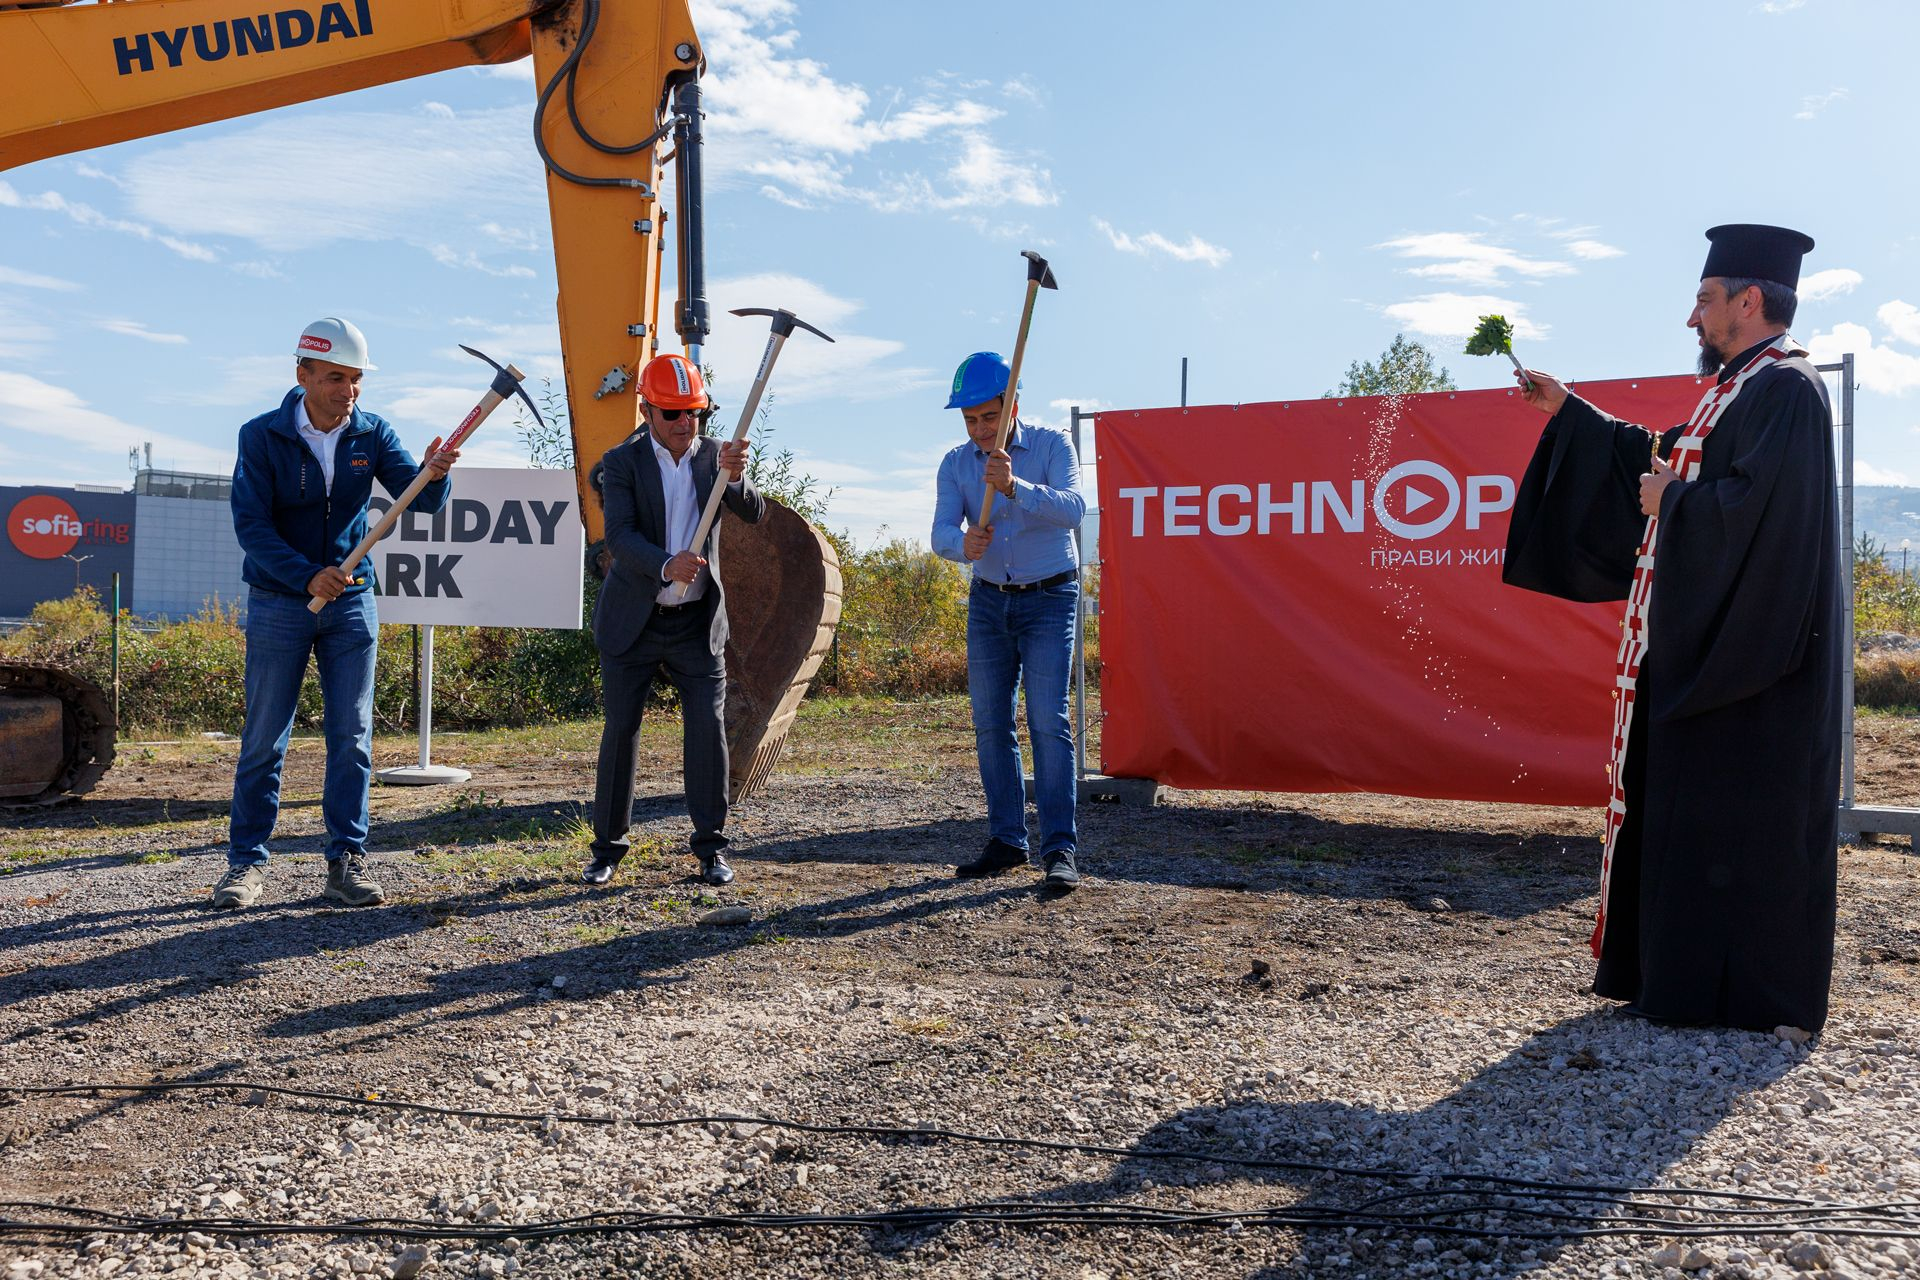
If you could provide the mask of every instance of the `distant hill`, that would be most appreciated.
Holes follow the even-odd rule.
[[[1867,534],[1878,544],[1892,552],[1892,558],[1897,564],[1902,539],[1913,542],[1912,556],[1920,557],[1920,488],[1893,486],[1856,486],[1854,490],[1854,526],[1856,535]],[[1916,573],[1920,573],[1920,558],[1910,561]]]

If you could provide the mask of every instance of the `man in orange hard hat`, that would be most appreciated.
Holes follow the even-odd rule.
[[[603,460],[601,485],[607,547],[612,561],[594,611],[593,633],[600,652],[606,715],[598,760],[592,816],[592,858],[582,877],[587,884],[606,885],[629,846],[636,752],[646,696],[657,673],[663,670],[680,694],[683,712],[684,789],[694,829],[690,844],[705,883],[724,886],[735,877],[724,855],[729,765],[723,722],[725,691],[723,651],[728,632],[719,559],[719,521],[700,548],[690,546],[712,488],[725,471],[724,502],[744,520],[757,523],[765,513],[765,501],[746,477],[747,442],[724,443],[700,434],[698,414],[710,405],[699,370],[682,355],[667,353],[647,363],[640,378],[641,411],[646,434],[611,449]]]

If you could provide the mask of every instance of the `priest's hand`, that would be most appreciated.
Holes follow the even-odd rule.
[[[1678,481],[1677,473],[1657,456],[1652,459],[1653,470],[1641,477],[1639,487],[1640,508],[1643,515],[1651,517],[1660,514],[1662,495],[1668,486]]]
[[[1549,415],[1557,413],[1569,395],[1566,386],[1553,377],[1532,369],[1528,369],[1523,373],[1516,371],[1515,375],[1524,400],[1529,404]]]

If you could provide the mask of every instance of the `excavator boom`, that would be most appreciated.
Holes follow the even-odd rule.
[[[706,64],[684,0],[9,0],[0,0],[0,171],[42,159],[464,66],[508,62],[531,54],[540,91],[532,125],[545,167],[558,281],[558,313],[580,504],[590,544],[603,539],[603,510],[592,476],[603,454],[632,435],[639,423],[638,372],[656,352],[667,213],[660,201],[665,150],[676,165],[679,300],[673,326],[695,362],[708,333],[701,227],[699,75]],[[764,776],[838,616],[838,575],[831,548],[796,516],[762,541],[769,556],[799,556],[795,583],[784,583],[780,563],[761,568],[762,589],[728,592],[735,633],[767,637],[764,660],[748,645],[728,653],[734,680],[752,677],[752,716],[729,718],[730,739],[755,776],[737,780],[744,791]],[[33,714],[51,723],[51,685]],[[8,749],[9,730],[0,720],[0,752]]]

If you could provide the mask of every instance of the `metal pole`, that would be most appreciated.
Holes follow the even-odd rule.
[[[702,90],[697,80],[690,79],[675,92],[675,181],[677,209],[679,296],[675,326],[689,359],[697,368],[711,327],[704,266],[703,139]]]
[[[1085,702],[1085,644],[1086,582],[1083,526],[1075,525],[1074,536],[1077,561],[1081,568],[1081,589],[1076,598],[1073,677],[1075,696],[1076,731],[1074,741],[1077,783],[1087,775],[1085,756],[1086,725]],[[1081,410],[1076,406],[1071,409],[1071,441],[1077,463],[1082,451]],[[1183,357],[1183,385],[1185,361]]]
[[[112,631],[111,654],[112,690],[112,708],[116,726],[120,720],[120,675],[119,671],[121,594],[121,573],[115,570],[112,574]]]
[[[1842,461],[1839,483],[1844,534],[1842,553],[1844,594],[1843,623],[1843,808],[1853,808],[1855,796],[1855,695],[1854,680],[1855,610],[1854,519],[1854,357],[1851,353],[1841,356],[1841,377]]]
[[[419,767],[424,771],[430,764],[430,750],[432,707],[432,677],[434,628],[430,623],[419,629],[422,633],[419,693],[420,703],[419,726]]]
[[[1184,356],[1181,359],[1180,399],[1180,407],[1187,408],[1188,400],[1188,358]]]

